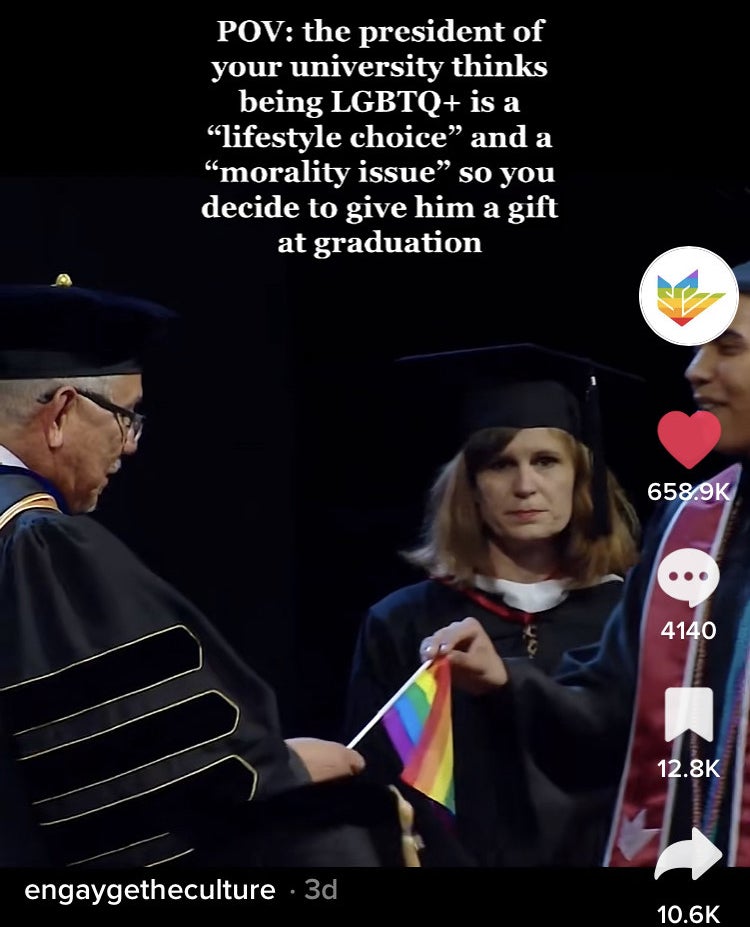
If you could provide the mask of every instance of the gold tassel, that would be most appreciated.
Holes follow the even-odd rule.
[[[419,852],[424,846],[423,842],[420,837],[413,832],[414,818],[413,807],[404,798],[395,786],[391,785],[390,790],[396,795],[399,817],[402,833],[402,854],[405,867],[410,868],[421,867]]]

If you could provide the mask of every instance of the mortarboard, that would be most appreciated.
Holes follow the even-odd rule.
[[[610,529],[606,501],[606,470],[600,401],[625,401],[635,410],[634,387],[642,387],[645,382],[642,378],[595,362],[587,358],[548,349],[532,344],[510,344],[399,358],[398,363],[409,367],[421,386],[448,398],[449,413],[457,425],[456,439],[462,444],[476,431],[492,427],[525,428],[544,427],[564,430],[589,447],[592,454],[592,492],[594,503],[594,535],[608,534]]]
[[[145,354],[175,314],[156,303],[121,295],[73,286],[68,275],[58,276],[55,285],[0,285],[0,379],[56,378],[137,373],[141,371]]]

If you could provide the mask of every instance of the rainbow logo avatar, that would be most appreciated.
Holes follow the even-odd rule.
[[[722,297],[725,293],[716,293],[698,292],[698,270],[697,269],[674,286],[659,275],[657,279],[657,301],[658,309],[680,326],[684,326],[699,315]]]

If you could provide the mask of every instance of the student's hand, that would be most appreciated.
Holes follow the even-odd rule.
[[[361,773],[365,765],[365,761],[361,754],[339,743],[313,738],[292,738],[285,741],[288,747],[296,753],[306,768],[313,782],[323,782],[351,776]]]
[[[445,655],[451,667],[451,678],[456,685],[472,694],[484,694],[504,686],[508,680],[506,668],[481,624],[472,616],[461,621],[453,623],[437,631],[431,636],[423,640],[420,646],[420,656],[423,661]]]

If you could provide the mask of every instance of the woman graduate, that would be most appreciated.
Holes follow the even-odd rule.
[[[437,372],[442,393],[458,399],[457,417],[462,431],[460,450],[442,469],[432,487],[422,543],[404,556],[428,578],[392,593],[370,608],[359,634],[347,702],[346,736],[354,737],[420,665],[419,643],[438,629],[472,615],[481,623],[501,657],[526,657],[551,674],[565,651],[597,643],[606,620],[621,594],[623,575],[637,561],[638,519],[619,484],[603,462],[598,392],[606,384],[621,389],[626,376],[582,359],[528,345],[511,345],[405,359],[427,384]],[[563,793],[520,751],[511,722],[502,730],[482,699],[454,688],[452,699],[455,817],[412,789],[404,788],[417,813],[417,827],[424,840],[423,865],[534,866],[595,864],[600,855],[612,793]],[[357,746],[367,760],[368,775],[395,783],[403,766],[382,725],[375,726]],[[583,406],[575,396],[585,393]]]

